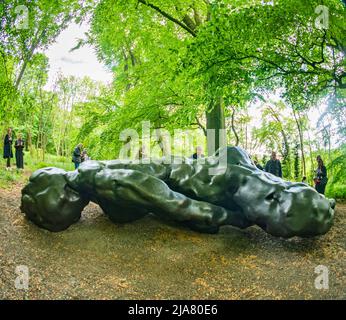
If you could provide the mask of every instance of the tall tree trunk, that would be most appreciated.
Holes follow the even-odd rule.
[[[245,150],[248,150],[248,127],[246,122],[245,125]]]
[[[301,119],[299,115],[296,111],[294,107],[292,106],[293,113],[297,126],[299,135],[300,145],[301,154],[302,160],[302,166],[303,176],[306,176],[306,165],[304,149],[304,145],[303,130],[301,124]]]
[[[282,136],[285,149],[283,153],[283,156],[284,160],[291,169],[290,147],[287,135],[285,131],[284,130],[284,125],[280,119],[279,116],[271,106],[269,104],[268,109],[269,109],[274,120],[277,121],[280,125],[280,132]]]
[[[235,119],[235,107],[233,106],[231,106],[232,111],[231,120],[231,128],[234,134],[236,140],[235,142],[235,146],[238,146],[239,144],[239,137],[236,130],[234,121]]]
[[[314,176],[314,170],[315,172],[314,165],[313,150],[312,146],[312,142],[311,137],[309,131],[310,131],[308,128],[307,132],[308,144],[309,152],[310,166],[311,166],[310,170],[311,178],[315,177]],[[305,111],[304,116],[307,117],[308,117],[307,113]]]
[[[32,136],[31,129],[28,129],[27,134],[25,149],[28,153],[29,150],[31,154],[32,144]]]
[[[43,134],[42,145],[42,160],[45,161],[46,148],[47,142],[47,137],[45,133]]]
[[[333,163],[332,162],[331,147],[331,126],[329,126],[328,139],[328,156],[329,164]],[[330,175],[331,176],[333,176],[333,166],[331,166]]]
[[[30,155],[33,156],[32,138],[32,130],[31,126],[32,122],[32,115],[30,115],[26,120],[26,137],[25,150],[30,152]]]
[[[310,158],[311,167],[310,171],[311,177],[314,177],[314,163],[312,147],[311,138],[309,132],[310,131],[306,131],[308,132],[308,143]]]
[[[211,101],[209,108],[206,112],[207,141],[208,155],[210,156],[221,147],[226,146],[225,118],[224,114],[224,110],[223,101],[222,97],[218,97]]]
[[[31,59],[34,53],[34,52],[38,45],[41,39],[45,34],[46,31],[44,30],[39,36],[40,30],[38,29],[35,34],[30,47],[25,57],[24,56],[24,60],[20,70],[15,82],[15,88],[18,89],[23,76],[26,69],[28,63]]]

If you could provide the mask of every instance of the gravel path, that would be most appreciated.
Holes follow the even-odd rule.
[[[150,216],[130,224],[116,225],[110,222],[96,205],[89,205],[84,212],[81,221],[62,233],[52,233],[38,228],[25,219],[19,210],[21,185],[17,184],[10,190],[0,189],[0,299],[333,299],[346,299],[346,204],[339,203],[337,207],[335,225],[327,235],[314,239],[297,239],[285,240],[272,237],[256,227],[240,230],[230,227],[223,227],[220,233],[215,235],[200,234],[173,224],[166,224]],[[29,290],[16,290],[14,283],[16,276],[15,267],[22,264],[29,268],[30,275]],[[314,285],[316,275],[313,270],[319,265],[326,265],[329,269],[329,289],[317,290]]]

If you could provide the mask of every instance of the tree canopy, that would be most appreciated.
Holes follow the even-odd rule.
[[[286,178],[299,179],[304,175],[313,175],[314,155],[318,152],[325,152],[339,182],[345,153],[346,122],[345,99],[346,82],[345,49],[346,45],[345,4],[338,0],[286,0],[265,1],[259,0],[99,0],[15,1],[5,0],[0,5],[0,118],[2,127],[13,126],[16,131],[25,133],[29,151],[44,159],[46,152],[62,157],[69,157],[75,144],[82,140],[95,158],[116,158],[124,143],[119,137],[122,131],[130,127],[142,133],[143,121],[150,121],[152,129],[166,130],[172,134],[175,129],[190,130],[198,144],[204,144],[209,154],[223,143],[241,145],[253,154],[278,150],[283,160]],[[59,75],[52,88],[47,90],[49,62],[44,52],[70,24],[86,22],[91,26],[86,38],[76,41],[73,51],[87,45],[94,49],[98,58],[113,74],[113,83],[108,85],[87,79]],[[313,123],[309,117],[311,110],[317,112],[322,108],[318,123]],[[207,135],[209,129],[217,130],[215,136]]]

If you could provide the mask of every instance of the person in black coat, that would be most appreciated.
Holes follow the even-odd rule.
[[[280,160],[277,159],[276,152],[273,151],[270,159],[265,166],[265,171],[270,173],[278,177],[282,178],[282,169]]]
[[[72,162],[75,164],[75,169],[78,169],[82,160],[82,156],[83,144],[78,144],[76,148],[74,150],[72,158]]]
[[[16,152],[15,150],[16,163],[17,169],[24,169],[24,161],[23,156],[24,158],[24,151],[23,153],[24,147],[24,141],[21,134],[20,135],[19,133],[18,138],[15,142],[15,146]]]
[[[318,167],[315,172],[316,172],[316,175],[314,179],[315,187],[316,191],[317,191],[322,194],[326,193],[325,192],[326,185],[328,181],[327,172],[327,170],[320,155],[318,155],[317,158]]]
[[[10,160],[11,162],[11,158],[13,158],[12,143],[13,142],[12,135],[12,130],[13,129],[9,128],[5,137],[4,142],[4,147],[3,158],[6,159],[6,165],[7,169],[10,169],[11,165]]]

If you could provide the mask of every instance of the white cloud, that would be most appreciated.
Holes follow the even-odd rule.
[[[56,78],[58,73],[61,73],[66,76],[73,75],[77,77],[82,77],[87,76],[94,80],[109,83],[112,79],[112,73],[101,63],[97,59],[94,49],[90,46],[85,46],[71,52],[69,51],[78,44],[78,39],[85,38],[85,32],[87,32],[89,28],[87,24],[83,24],[80,26],[76,24],[72,24],[60,34],[55,43],[50,46],[44,53],[48,56],[50,68],[49,69],[49,78],[45,89],[52,89],[54,81]]]
[[[64,62],[72,64],[75,64],[86,63],[82,60],[75,60],[68,57],[63,56],[60,60]]]

